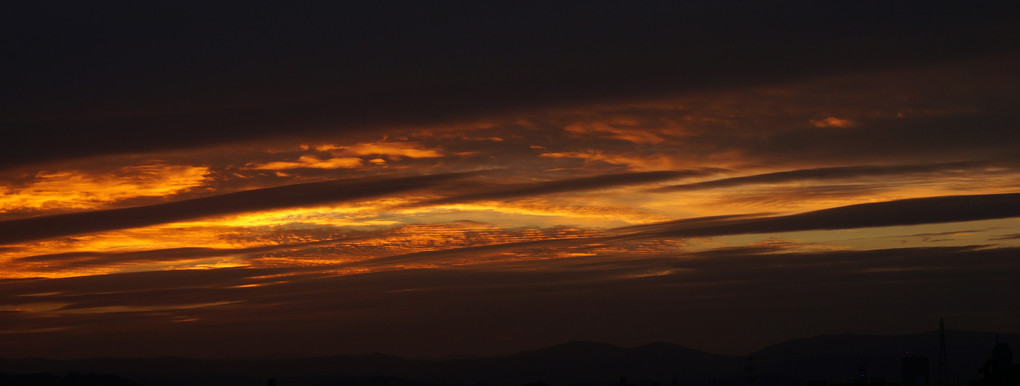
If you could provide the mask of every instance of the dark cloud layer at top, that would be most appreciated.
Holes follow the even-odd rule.
[[[0,97],[6,146],[0,147],[0,166],[88,155],[167,149],[251,139],[322,133],[314,127],[329,127],[331,131],[388,124],[417,123],[556,104],[631,98],[662,93],[776,81],[805,76],[896,67],[1015,51],[1016,26],[1007,5],[933,2],[902,7],[867,3],[732,4],[728,2],[636,4],[613,2],[520,3],[464,3],[446,7],[414,2],[392,5],[326,3],[282,6],[267,2],[230,3],[178,2],[171,4],[144,3],[104,7],[93,4],[15,3],[0,9],[8,57]]]

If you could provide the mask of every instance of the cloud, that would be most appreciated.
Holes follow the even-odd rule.
[[[664,142],[666,136],[678,136],[682,130],[651,129],[644,127],[637,127],[638,121],[631,121],[617,120],[609,123],[595,122],[581,122],[568,125],[563,129],[567,132],[579,135],[598,135],[629,142],[636,144],[658,144]]]
[[[1008,234],[995,237],[993,240],[1013,240],[1020,239],[1020,233],[1016,233],[1014,234]]]
[[[514,260],[498,254],[504,252],[537,247],[543,248],[613,241],[612,237],[599,237],[583,236],[571,238],[555,238],[494,244],[475,246],[447,248],[438,250],[409,253],[379,257],[348,263],[341,264],[342,267],[375,267],[412,266],[416,265],[425,266],[448,265],[454,262],[467,260],[472,264],[483,264],[496,262],[504,260]],[[548,259],[556,256],[547,255]]]
[[[532,248],[566,248],[587,245],[616,244],[647,239],[682,238],[818,230],[828,230],[954,222],[1020,217],[1020,193],[994,195],[952,196],[899,200],[878,203],[860,204],[783,216],[767,216],[751,214],[703,217],[609,229],[602,233],[593,233],[563,237],[443,249],[378,257],[339,265],[353,267],[374,267],[408,265],[415,266],[447,265],[462,260],[468,260],[477,263],[511,260],[499,253]],[[553,257],[551,250],[544,250],[544,254]],[[764,246],[770,251],[776,251],[772,246]]]
[[[5,24],[23,33],[23,43],[11,48],[2,126],[18,136],[2,142],[0,164],[8,165],[103,154],[118,154],[211,145],[246,140],[372,130],[389,125],[452,120],[550,105],[637,98],[754,83],[769,83],[835,72],[875,70],[1014,51],[1010,40],[1017,28],[1003,11],[993,6],[950,7],[928,3],[915,12],[876,19],[872,8],[856,5],[814,4],[799,8],[796,18],[759,4],[736,9],[716,4],[665,4],[658,6],[592,3],[577,7],[555,4],[495,10],[489,4],[453,9],[442,7],[398,12],[371,4],[354,10],[333,4],[292,11],[261,5],[242,10],[226,6],[202,5],[202,13],[220,16],[184,25],[172,22],[187,16],[190,7],[151,9],[104,8],[102,21],[74,19],[87,8],[51,9],[26,4],[6,13]],[[870,19],[867,35],[846,27],[865,17]],[[437,29],[429,20],[446,20]],[[473,50],[479,46],[497,47],[491,50]],[[923,15],[942,15],[935,21]],[[866,36],[884,36],[880,42]]]
[[[1020,114],[1006,106],[1007,102],[995,102],[998,92],[988,91],[988,100],[968,100],[969,103],[980,106],[974,110],[927,116],[905,118],[891,117],[879,117],[863,120],[854,127],[846,130],[819,130],[813,127],[793,129],[736,142],[730,141],[730,146],[738,146],[749,156],[764,159],[777,157],[846,162],[900,162],[913,163],[930,159],[933,154],[939,154],[939,159],[1016,160],[1016,149],[1020,144],[1020,136],[1011,128],[1020,123]],[[1017,84],[1020,79],[1004,79],[1004,83]],[[1005,101],[1016,96],[1001,96]]]
[[[319,151],[330,151],[336,154],[375,157],[381,156],[419,158],[433,158],[442,157],[443,153],[442,149],[432,148],[426,148],[420,144],[415,142],[379,141],[381,142],[373,142],[359,143],[351,145],[319,145],[314,148]]]
[[[660,171],[614,174],[535,183],[520,184],[509,186],[500,186],[489,190],[476,193],[463,194],[429,201],[407,204],[411,206],[440,205],[485,200],[496,200],[517,198],[559,193],[600,189],[628,185],[652,183],[667,180],[712,174],[709,170],[687,170],[685,171]]]
[[[690,191],[706,189],[722,188],[756,184],[766,184],[808,181],[819,181],[896,175],[926,173],[965,169],[970,169],[980,165],[972,162],[907,165],[873,166],[869,165],[805,169],[761,174],[669,186],[653,189],[657,191]]]
[[[249,167],[259,170],[285,170],[302,168],[323,169],[354,168],[361,167],[364,163],[363,159],[357,158],[342,157],[323,159],[310,155],[303,155],[296,162],[284,161],[279,161],[256,164],[250,164]]]
[[[687,220],[640,226],[639,231],[629,235],[639,237],[693,237],[814,230],[828,230],[954,222],[1020,217],[1020,193],[1003,194],[952,196],[919,198],[853,205],[783,216],[749,218],[731,217],[708,218],[699,221]]]
[[[291,251],[308,247],[323,245],[338,242],[334,240],[322,240],[320,241],[261,246],[244,248],[223,248],[187,247],[117,252],[85,251],[26,256],[15,258],[13,262],[30,263],[43,263],[46,270],[57,270],[88,266],[114,265],[129,263],[145,263],[178,261],[237,255],[248,255],[263,254],[280,251]],[[349,237],[344,242],[350,241]]]
[[[283,208],[363,199],[433,187],[454,180],[466,177],[468,173],[452,173],[396,178],[361,178],[289,185],[244,191],[214,196],[153,205],[17,219],[0,222],[0,242],[10,243],[92,232],[130,228],[247,211]]]
[[[345,147],[342,151],[345,153],[349,153],[366,156],[375,156],[379,155],[394,156],[400,156],[412,158],[434,158],[443,156],[440,150],[434,149],[424,149],[419,145],[411,143],[399,142],[380,142],[376,143],[363,143]]]
[[[8,306],[38,305],[55,312],[7,312],[0,328],[59,328],[60,339],[10,340],[4,347],[14,356],[47,345],[63,345],[65,356],[108,355],[159,356],[181,349],[206,348],[205,356],[241,356],[300,353],[315,355],[382,351],[408,355],[442,347],[441,352],[477,352],[486,348],[520,350],[593,335],[611,341],[662,339],[725,351],[750,352],[776,340],[856,329],[908,328],[952,308],[959,319],[974,317],[1009,324],[1016,301],[999,295],[1020,290],[1014,277],[1020,271],[1015,248],[906,248],[862,251],[823,251],[788,254],[774,248],[725,248],[696,253],[670,253],[633,258],[615,253],[549,261],[505,262],[443,269],[417,269],[342,276],[315,275],[271,277],[286,271],[246,269],[131,273],[81,278],[23,281],[0,288]],[[149,343],[143,353],[116,350],[141,336]],[[860,306],[883,316],[876,321],[860,317]],[[246,283],[284,279],[268,287],[238,287]],[[506,343],[491,337],[494,332],[524,346],[507,348]],[[119,312],[115,323],[104,317],[96,312]],[[95,339],[109,344],[96,346],[77,344]],[[44,296],[19,296],[42,292],[58,294]],[[747,323],[761,324],[759,328],[746,330]]]
[[[816,119],[809,120],[815,127],[823,128],[828,127],[848,128],[854,124],[849,120],[834,117],[830,116],[823,119],[814,120]]]
[[[165,197],[198,187],[209,181],[210,168],[205,166],[159,164],[143,164],[145,165],[124,166],[104,171],[67,170],[50,172],[37,172],[28,182],[21,184],[0,185],[0,213],[33,210],[75,209],[93,209],[102,205],[136,197]]]
[[[629,152],[614,152],[595,149],[588,149],[583,151],[549,152],[541,154],[540,157],[558,159],[577,159],[584,160],[586,165],[593,162],[601,162],[613,165],[624,166],[632,170],[640,170],[649,171],[668,169],[673,169],[691,164],[687,160],[671,154],[656,153],[648,154]]]

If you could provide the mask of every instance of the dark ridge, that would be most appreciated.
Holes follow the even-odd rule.
[[[203,360],[180,358],[131,359],[106,358],[66,360],[25,359],[0,359],[0,385],[18,385],[25,380],[39,380],[43,386],[53,381],[109,379],[108,385],[189,386],[228,386],[265,385],[270,378],[278,380],[277,386],[415,386],[474,385],[485,386],[554,385],[621,385],[634,386],[675,385],[707,385],[711,379],[722,385],[745,381],[752,374],[758,385],[853,382],[862,363],[871,381],[897,382],[901,376],[901,361],[906,355],[927,357],[935,380],[939,347],[937,331],[904,335],[869,335],[851,334],[827,335],[795,340],[767,347],[746,357],[712,354],[669,343],[658,342],[630,348],[595,342],[572,342],[500,357],[444,360],[414,360],[379,354],[264,360]],[[950,383],[977,381],[983,376],[978,371],[991,356],[996,334],[988,332],[946,331]],[[1020,341],[1020,334],[1002,334],[999,342]],[[108,376],[80,376],[71,374],[117,374]]]

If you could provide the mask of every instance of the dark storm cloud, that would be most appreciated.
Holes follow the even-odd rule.
[[[381,196],[427,188],[467,176],[471,173],[453,173],[397,178],[363,178],[299,184],[244,191],[214,196],[146,206],[44,216],[4,221],[0,222],[0,242],[9,243],[85,233],[145,226],[217,215],[346,201],[360,199],[369,199]]]
[[[847,179],[866,177],[880,177],[894,175],[925,173],[971,168],[979,165],[969,162],[960,162],[923,165],[907,165],[873,166],[869,165],[806,169],[769,173],[684,184],[668,186],[655,189],[655,191],[689,191],[739,186],[757,184],[766,184],[805,181],[817,181]]]
[[[450,204],[484,200],[496,200],[535,196],[549,194],[608,188],[619,186],[637,184],[643,184],[681,178],[709,175],[712,171],[691,171],[663,171],[628,173],[604,175],[571,179],[507,186],[490,187],[491,190],[475,193],[457,195],[445,198],[411,204],[408,206],[420,206]]]
[[[326,3],[283,6],[267,2],[244,3],[175,2],[122,5],[16,3],[2,9],[8,61],[2,88],[2,124],[6,137],[0,150],[0,166],[72,157],[177,148],[245,140],[309,135],[391,124],[437,121],[559,104],[609,100],[776,81],[815,75],[888,68],[1015,51],[1016,26],[1006,5],[929,2],[902,8],[861,3],[733,4],[727,2],[632,4],[613,2],[522,3],[496,4],[472,2],[446,7],[414,2],[382,5]]]

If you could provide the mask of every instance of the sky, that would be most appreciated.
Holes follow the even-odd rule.
[[[1016,11],[1004,4],[845,2],[507,2],[395,2],[369,5],[251,2],[140,2],[122,3],[47,2],[0,5],[5,51],[0,128],[0,356],[53,358],[120,357],[268,358],[375,353],[434,358],[505,354],[572,341],[597,341],[629,346],[665,341],[715,353],[743,354],[786,340],[833,333],[900,334],[934,330],[941,316],[950,329],[1020,333],[1020,95],[1020,35]]]

